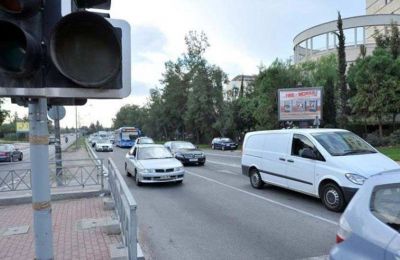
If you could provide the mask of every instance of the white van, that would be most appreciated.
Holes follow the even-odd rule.
[[[369,176],[383,171],[400,168],[397,163],[379,152],[358,136],[346,130],[336,129],[286,129],[284,130],[260,131],[247,133],[243,142],[242,167],[242,173],[250,178],[251,185],[255,188],[260,188],[266,183],[283,187],[321,198],[322,202],[331,211],[342,211],[358,189]]]

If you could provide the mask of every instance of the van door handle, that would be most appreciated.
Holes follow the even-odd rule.
[[[288,159],[287,162],[294,163],[294,160]]]
[[[279,158],[280,161],[287,161],[283,158]]]

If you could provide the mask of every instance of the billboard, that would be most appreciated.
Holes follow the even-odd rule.
[[[29,132],[29,122],[27,121],[24,121],[20,122],[16,122],[16,132],[19,133],[17,132],[21,133],[25,133]]]
[[[305,88],[296,88],[278,89],[278,117],[280,121],[294,121],[311,120],[315,120],[318,115],[318,119],[322,119],[322,87],[309,88]]]

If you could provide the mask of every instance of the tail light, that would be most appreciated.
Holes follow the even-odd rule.
[[[339,225],[339,229],[336,235],[336,243],[338,244],[342,242],[347,239],[350,235],[351,233],[351,229],[348,223],[344,217],[343,216],[340,218]]]

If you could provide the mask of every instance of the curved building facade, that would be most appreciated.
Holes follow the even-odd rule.
[[[346,59],[349,63],[355,61],[360,54],[360,45],[362,44],[366,46],[367,54],[371,54],[376,45],[373,36],[375,29],[380,31],[385,30],[390,27],[391,23],[394,22],[400,25],[400,14],[373,14],[367,15],[346,18],[342,19],[343,23],[343,29],[346,39]],[[327,55],[332,53],[336,53],[336,49],[338,41],[336,36],[337,32],[337,20],[317,25],[301,32],[295,36],[293,41],[294,47],[294,63],[298,63],[309,60],[316,60],[322,56]]]

